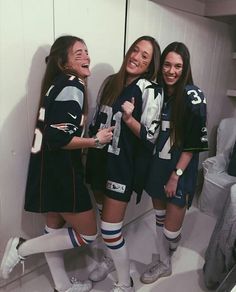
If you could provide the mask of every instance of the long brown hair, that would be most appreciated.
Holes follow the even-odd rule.
[[[188,49],[184,43],[178,42],[173,42],[167,46],[162,53],[161,58],[160,65],[161,69],[158,77],[158,81],[163,85],[165,93],[167,92],[167,88],[163,79],[162,70],[166,57],[170,52],[174,52],[181,56],[183,62],[183,66],[182,73],[179,79],[175,85],[173,96],[174,96],[173,101],[173,105],[171,109],[170,125],[171,129],[171,140],[175,146],[179,146],[183,143],[183,134],[184,136],[183,130],[185,106],[186,106],[184,99],[184,91],[186,85],[193,85],[193,81],[190,60],[190,54]]]
[[[68,53],[70,48],[78,41],[86,45],[83,39],[78,37],[69,35],[65,35],[57,38],[51,47],[49,55],[45,59],[47,65],[45,73],[42,81],[41,88],[40,101],[40,105],[42,105],[45,95],[55,79],[59,75],[63,72],[65,73],[72,74],[78,77],[77,73],[72,70],[65,69],[65,66],[68,60]],[[87,109],[88,107],[87,102],[87,98],[86,89],[85,87],[84,109],[83,107],[84,113],[87,113]]]
[[[103,84],[99,93],[100,99],[100,103],[107,105],[112,105],[113,103],[120,94],[125,86],[127,75],[126,70],[126,66],[129,58],[135,47],[139,42],[143,40],[148,41],[152,44],[153,50],[153,54],[152,59],[149,65],[148,71],[143,73],[141,77],[151,81],[156,81],[159,68],[160,64],[160,57],[161,53],[160,51],[160,47],[157,41],[153,37],[149,36],[141,36],[131,45],[126,54],[120,69],[118,72],[106,78]]]

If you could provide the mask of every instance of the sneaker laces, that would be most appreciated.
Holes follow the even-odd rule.
[[[79,280],[75,277],[73,275],[70,279],[70,282],[73,284],[77,284],[81,281],[77,281]]]
[[[113,287],[112,291],[119,292],[125,292],[127,288],[133,287],[134,283],[133,285],[133,280],[134,279],[130,278],[130,286],[122,285],[121,285],[117,283],[114,284],[114,289]]]
[[[113,261],[112,258],[108,257],[110,256],[105,256],[104,254],[103,261],[107,266],[109,266],[113,265]]]
[[[156,271],[157,269],[158,271],[158,264],[155,265],[149,269],[149,272],[152,273]]]
[[[115,283],[114,285],[114,289],[113,287],[112,291],[117,292],[122,292],[126,291],[126,288],[130,288],[128,287],[130,286],[120,285],[117,283]]]
[[[148,272],[152,273],[156,271],[156,269],[157,271],[161,262],[159,260],[153,264],[152,263],[148,270]]]

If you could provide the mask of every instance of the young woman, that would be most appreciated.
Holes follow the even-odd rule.
[[[45,74],[42,83],[40,108],[31,153],[25,199],[25,210],[30,212],[45,213],[46,217],[45,235],[25,241],[21,238],[16,237],[9,240],[1,263],[1,271],[3,278],[7,278],[14,267],[28,256],[37,253],[44,252],[55,284],[55,292],[91,291],[92,287],[91,281],[79,282],[72,284],[67,275],[64,268],[63,254],[59,251],[73,248],[92,242],[96,237],[97,232],[95,216],[88,191],[83,181],[83,168],[81,160],[81,148],[93,147],[110,142],[112,138],[112,127],[100,131],[92,138],[83,138],[84,127],[87,111],[86,86],[86,80],[90,73],[89,67],[90,59],[85,42],[81,39],[74,36],[62,36],[57,39],[52,46],[49,55],[46,59],[47,65]],[[66,221],[72,227],[62,228]]]
[[[193,199],[197,179],[199,151],[208,150],[206,123],[206,100],[203,93],[198,87],[193,84],[190,62],[190,55],[188,49],[183,43],[177,42],[173,42],[166,47],[162,54],[161,59],[160,81],[164,88],[164,103],[161,118],[161,129],[156,144],[155,152],[146,185],[146,190],[152,199],[155,213],[158,248],[160,258],[157,262],[150,264],[148,268],[141,276],[142,283],[152,283],[161,277],[171,275],[171,253],[176,250],[178,244],[181,237],[181,229],[186,210],[190,207]]]
[[[98,108],[93,122],[90,128],[92,135],[100,129],[115,125],[113,140],[108,146],[98,149],[90,149],[88,153],[87,166],[87,178],[98,202],[103,203],[101,225],[101,230],[103,239],[110,252],[112,258],[118,275],[118,281],[111,291],[115,292],[124,291],[135,291],[132,280],[130,277],[130,264],[126,245],[122,233],[122,227],[127,205],[131,197],[133,190],[139,189],[140,194],[141,185],[137,186],[135,178],[140,171],[137,168],[136,158],[142,158],[148,151],[152,151],[155,140],[159,130],[160,113],[163,99],[162,96],[162,90],[155,82],[159,67],[160,49],[158,44],[155,39],[149,36],[142,36],[135,41],[129,49],[125,57],[119,72],[107,78],[102,86]],[[106,277],[113,267],[112,261],[106,257],[104,262],[100,263],[99,267],[89,275],[93,281],[99,281]]]

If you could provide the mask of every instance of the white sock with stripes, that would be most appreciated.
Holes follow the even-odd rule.
[[[56,252],[49,252],[45,253],[45,257],[49,267],[54,283],[56,291],[66,291],[72,285],[68,276],[65,270],[63,253],[62,251],[58,251]],[[45,229],[45,233],[51,233],[57,230],[58,229],[49,228],[46,224]]]
[[[168,239],[169,243],[169,250],[172,252],[174,252],[177,248],[181,238],[181,232],[182,228],[181,227],[178,231],[172,232],[174,231],[170,231],[165,228],[164,229],[164,233],[166,238]]]
[[[125,241],[122,235],[122,228],[123,222],[115,223],[110,223],[102,221],[101,222],[101,230],[103,239],[105,243],[109,250],[115,265],[118,277],[118,283],[119,285],[123,285],[129,287],[130,285],[130,262],[127,248],[125,242]]]
[[[162,248],[161,246],[163,243],[163,236],[164,238],[163,230],[165,218],[166,212],[166,211],[164,208],[163,210],[155,209],[156,228],[157,238],[156,237],[157,246],[157,251],[160,256]]]
[[[58,229],[51,233],[47,234],[31,239],[27,240],[21,244],[18,250],[19,255],[24,257],[30,255],[44,252],[48,252],[64,250],[71,249],[86,244],[90,243],[96,239],[97,234],[91,236],[76,234],[74,230],[70,227],[68,228],[62,228]]]

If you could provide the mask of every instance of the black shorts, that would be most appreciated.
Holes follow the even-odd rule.
[[[189,208],[191,206],[194,195],[194,188],[192,182],[192,178],[190,182],[189,177],[184,175],[179,178],[178,184],[176,192],[176,195],[170,198],[167,197],[164,188],[165,184],[168,179],[166,179],[162,181],[160,173],[156,172],[152,172],[154,173],[151,173],[148,179],[145,189],[147,193],[150,197],[174,204],[181,207],[185,207]],[[168,174],[167,178],[171,175],[169,174]],[[190,184],[190,189],[189,187]]]
[[[102,192],[106,196],[119,201],[129,202],[132,194],[132,190],[126,187],[123,183],[118,181],[115,179],[109,179],[107,172],[107,151],[104,149],[96,149],[90,148],[87,154],[86,169],[86,182],[91,188],[93,192],[96,191]]]

